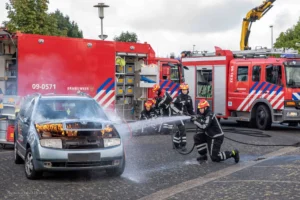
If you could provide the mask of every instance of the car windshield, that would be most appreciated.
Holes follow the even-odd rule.
[[[286,65],[285,67],[286,71],[287,85],[287,87],[300,88],[300,65]]]
[[[100,120],[107,120],[107,117],[101,107],[93,100],[51,100],[41,99],[38,104],[37,107],[36,111],[33,117],[34,121],[54,120],[77,119]]]

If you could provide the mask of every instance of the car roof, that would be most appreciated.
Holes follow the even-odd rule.
[[[59,95],[43,96],[43,95],[39,98],[42,100],[93,100],[93,98],[87,96],[69,95]]]

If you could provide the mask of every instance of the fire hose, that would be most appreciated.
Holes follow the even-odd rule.
[[[262,131],[245,129],[233,128],[224,128],[222,129],[224,133],[231,133],[249,136],[256,137],[264,137],[268,138],[272,137],[271,135],[263,133]],[[226,136],[223,136],[227,139],[241,144],[255,146],[264,146],[283,147],[281,146],[288,147],[296,147],[300,146],[300,142],[298,142],[294,144],[256,144],[239,141]],[[184,152],[178,148],[176,148],[174,142],[173,143],[173,138],[175,133],[173,131],[173,134],[171,134],[173,147],[179,154],[186,155],[190,154],[194,149],[195,148],[195,144],[193,144],[193,146],[189,151],[185,152]],[[188,128],[190,129],[186,129],[187,134],[189,132],[195,133],[197,132],[197,128]]]

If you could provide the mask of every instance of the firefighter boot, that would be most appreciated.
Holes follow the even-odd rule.
[[[238,150],[234,150],[230,153],[233,153],[231,155],[234,159],[236,163],[238,163],[240,159],[239,155],[239,151]]]
[[[203,163],[201,162],[206,162],[208,159],[207,155],[200,155],[197,159],[198,162]]]
[[[181,146],[181,151],[186,152],[187,150],[185,146]]]

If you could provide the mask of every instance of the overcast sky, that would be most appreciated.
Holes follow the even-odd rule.
[[[136,32],[140,41],[143,42],[147,41],[154,49],[158,56],[165,56],[173,51],[177,55],[184,50],[192,50],[194,44],[197,51],[206,50],[210,51],[214,50],[214,46],[218,46],[224,49],[239,50],[240,39],[242,20],[250,9],[261,4],[263,0],[191,0],[180,1],[178,0],[50,0],[49,11],[61,10],[65,14],[69,15],[71,19],[77,22],[79,26],[83,31],[85,38],[97,39],[100,32],[100,20],[98,17],[98,11],[93,6],[101,2],[107,3],[110,7],[105,9],[104,28],[104,33],[109,36],[108,40],[112,40],[115,35],[119,35],[123,31]],[[249,42],[250,47],[261,46],[271,47],[271,32],[269,26],[274,25],[274,41],[280,33],[295,24],[298,20],[300,16],[300,0],[276,0],[272,9],[260,20],[253,24]],[[6,19],[7,13],[5,9],[5,3],[9,0],[0,0],[0,22]]]

